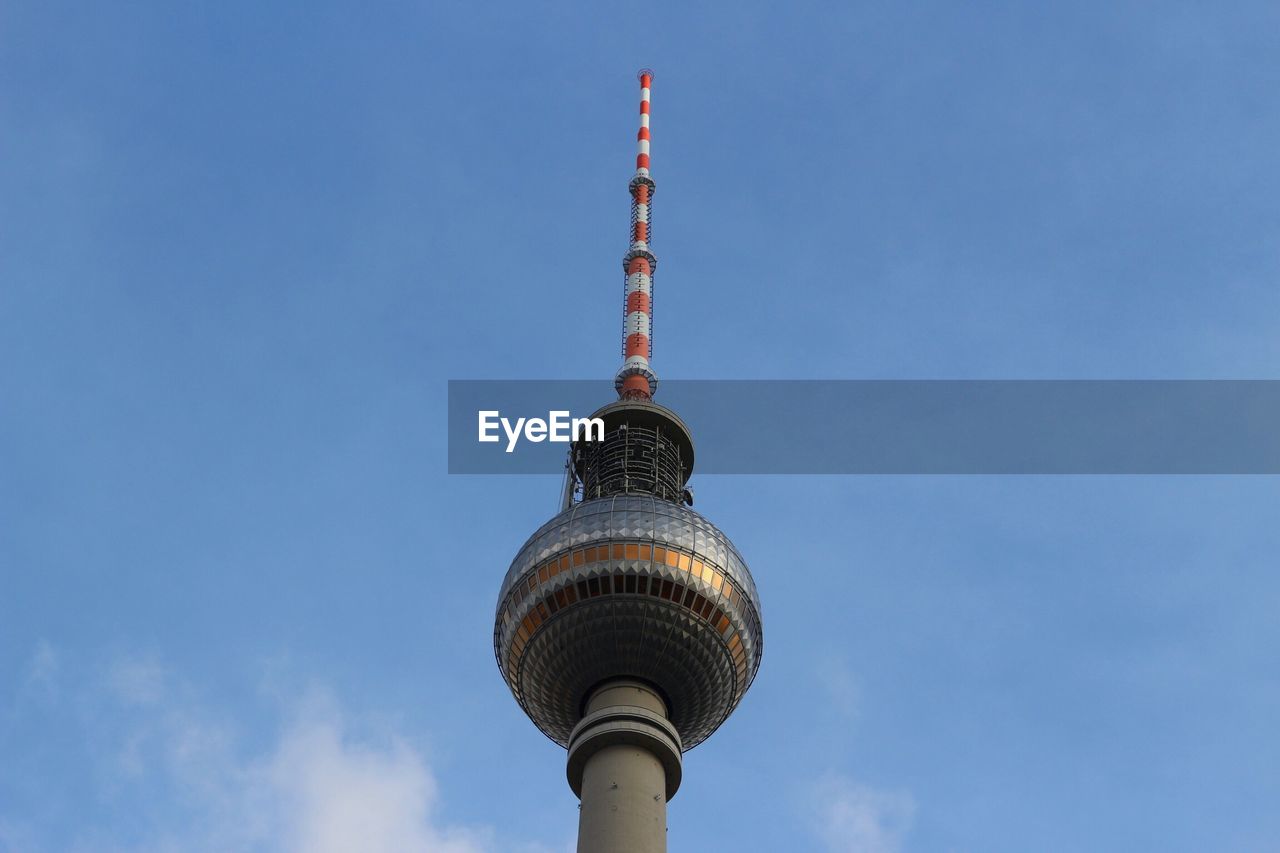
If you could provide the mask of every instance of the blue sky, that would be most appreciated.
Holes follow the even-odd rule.
[[[842,4],[53,3],[0,10],[0,789],[0,851],[565,851],[577,816],[559,751],[522,716],[496,672],[490,636],[496,589],[513,553],[556,506],[557,479],[446,476],[445,382],[457,378],[608,378],[617,367],[621,252],[625,250],[638,66],[653,66],[657,367],[671,378],[1273,378],[1280,372],[1280,107],[1280,12],[1267,3],[854,3]],[[1277,481],[1267,477],[710,477],[695,479],[699,508],[724,528],[751,562],[764,604],[766,649],[761,675],[735,717],[687,758],[685,783],[670,809],[671,850],[1002,851],[1280,850]]]

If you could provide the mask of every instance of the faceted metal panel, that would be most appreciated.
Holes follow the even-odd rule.
[[[724,568],[733,579],[747,588],[753,601],[757,601],[755,586],[745,562],[726,535],[700,514],[685,506],[642,494],[621,495],[578,503],[551,519],[530,537],[513,562],[504,580],[500,596],[504,597],[512,583],[540,560],[567,547],[591,543],[612,536],[623,527],[702,555]],[[702,551],[695,547],[695,539],[699,533],[704,535]]]
[[[605,679],[637,677],[658,686],[670,703],[670,716],[688,749],[712,733],[738,704],[758,669],[762,651],[762,632],[756,590],[745,562],[724,534],[692,509],[647,495],[621,495],[578,503],[543,525],[518,553],[503,583],[495,623],[495,650],[501,670],[518,701],[541,730],[563,746],[580,715],[587,692]]]

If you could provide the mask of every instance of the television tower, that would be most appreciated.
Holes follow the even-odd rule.
[[[686,484],[693,470],[694,446],[690,431],[674,412],[652,401],[659,381],[650,364],[653,281],[657,260],[650,248],[654,182],[649,171],[651,71],[642,70],[636,169],[628,187],[632,198],[630,244],[622,262],[625,270],[623,364],[614,380],[619,399],[594,413],[605,422],[604,439],[571,445],[563,510],[531,536],[512,561],[499,593],[494,630],[495,655],[504,678],[523,710],[543,733],[567,749],[568,785],[581,800],[577,853],[661,853],[666,850],[666,804],[681,786],[682,754],[708,738],[737,706],[757,673],[762,653],[762,628],[757,593],[748,567],[728,537],[694,510]]]

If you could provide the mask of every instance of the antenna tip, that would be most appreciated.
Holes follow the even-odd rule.
[[[654,75],[653,69],[648,68],[641,68],[637,73],[637,78],[643,81],[645,77],[652,79]]]

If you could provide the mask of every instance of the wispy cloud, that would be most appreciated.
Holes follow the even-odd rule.
[[[79,831],[74,850],[128,853],[420,853],[489,853],[499,850],[547,851],[546,847],[509,841],[488,826],[456,826],[441,817],[441,785],[422,752],[398,732],[358,725],[331,692],[317,687],[271,707],[278,712],[278,735],[249,749],[245,745],[253,737],[220,707],[200,699],[200,687],[186,682],[151,657],[116,659],[77,693],[75,705],[90,708],[99,722],[93,740],[100,753],[99,794],[129,816],[118,824],[109,815]],[[52,828],[0,812],[0,848],[17,843],[24,852],[65,847]],[[49,680],[57,671],[57,656],[51,652],[33,657],[31,680]],[[132,809],[134,801],[146,801],[146,809]]]
[[[269,851],[287,853],[480,853],[492,849],[492,832],[485,827],[451,827],[438,818],[439,785],[424,756],[396,734],[374,740],[355,737],[338,702],[324,690],[314,689],[285,711],[286,719],[278,738],[259,754],[237,755],[235,731],[199,707],[187,707],[165,697],[154,709],[163,719],[147,721],[159,728],[152,752],[158,763],[150,772],[162,774],[177,788],[188,819],[201,824],[203,842],[194,849],[213,851]],[[131,675],[124,683],[152,698],[152,687],[164,691],[146,667],[123,669]],[[174,840],[161,832],[154,841],[153,850],[170,850]],[[176,846],[186,852],[193,849],[189,836]]]
[[[816,810],[816,829],[827,850],[833,853],[898,853],[910,828],[916,809],[914,799],[908,792],[879,790],[837,774],[828,774],[814,785],[812,802]]]
[[[47,640],[41,639],[36,645],[27,663],[25,675],[18,693],[18,699],[27,699],[37,697],[52,698],[57,694],[61,662],[57,649]]]
[[[149,705],[157,703],[165,696],[165,674],[159,662],[152,658],[125,658],[116,659],[109,667],[107,673],[107,685],[112,694],[118,699],[130,705]]]
[[[355,849],[375,853],[478,853],[489,848],[489,831],[443,826],[434,814],[440,796],[437,781],[420,754],[399,738],[381,746],[361,743],[348,738],[341,717],[330,710],[309,709],[287,728],[271,754],[248,769],[245,775],[251,782],[250,790],[274,818],[267,830],[275,849],[313,853],[344,853]]]

